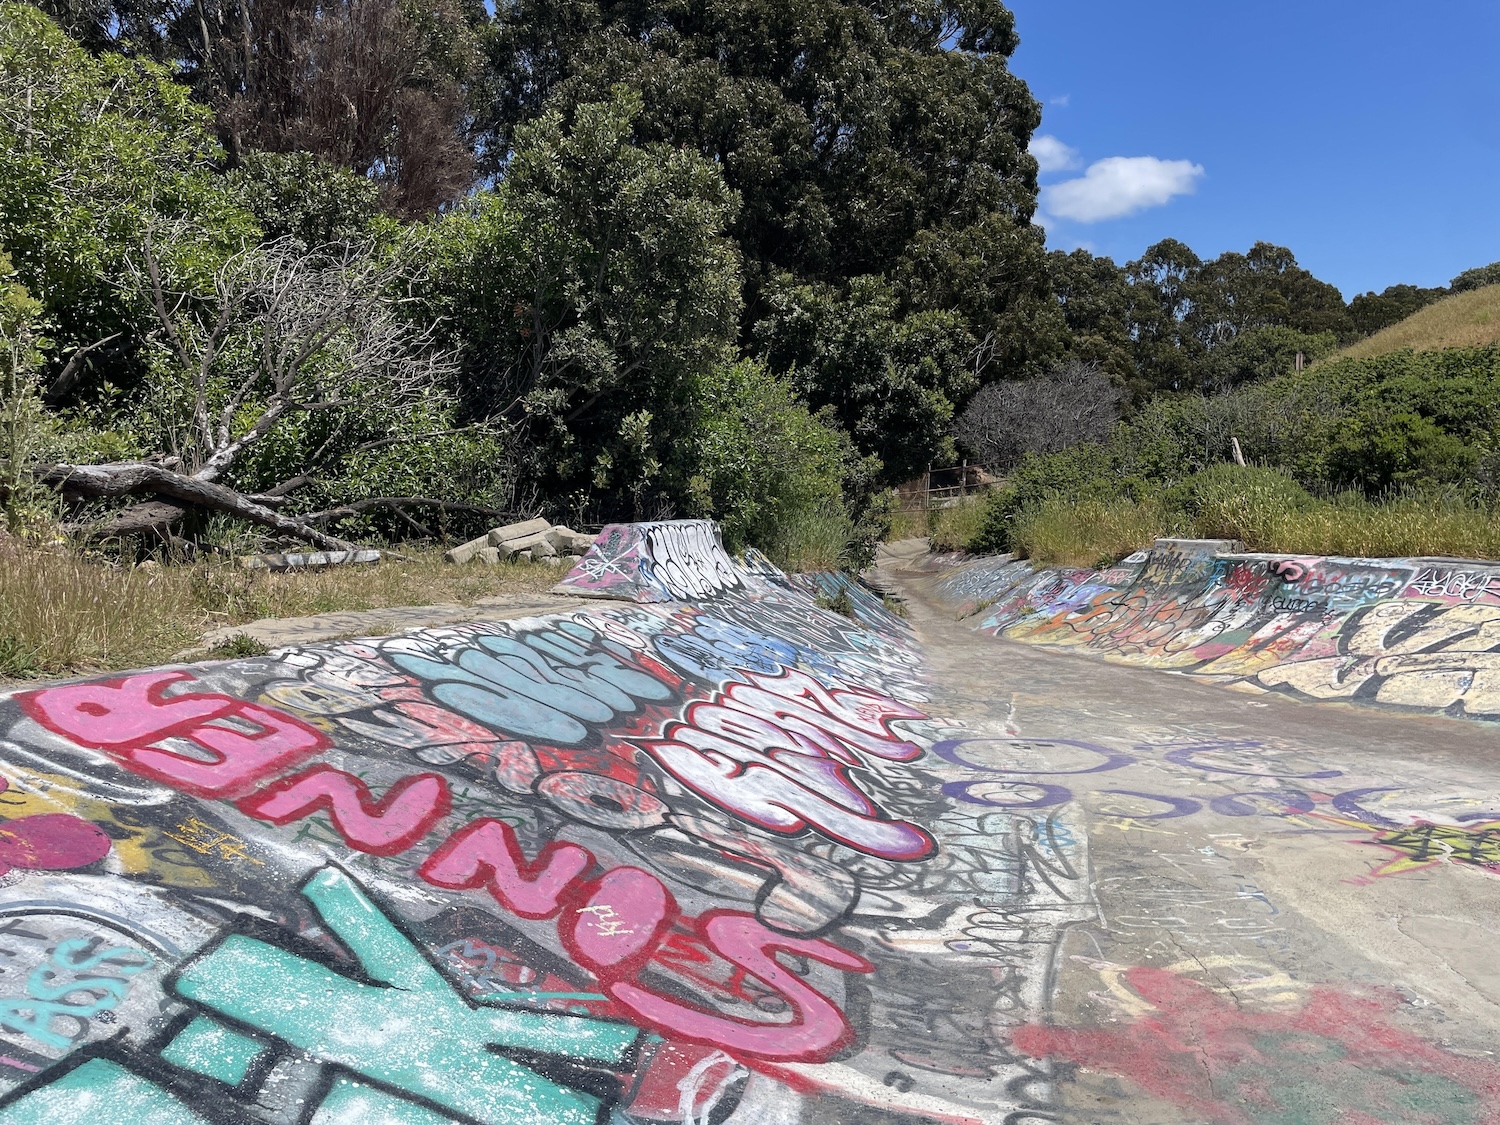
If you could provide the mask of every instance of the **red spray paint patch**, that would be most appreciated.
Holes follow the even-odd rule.
[[[92,823],[70,814],[44,813],[0,821],[0,876],[15,868],[34,870],[69,870],[86,866],[109,854],[112,842],[104,831]],[[0,777],[0,793],[9,788],[9,782]]]
[[[1197,1112],[1209,1125],[1500,1125],[1500,1065],[1453,1055],[1392,1025],[1386,1007],[1324,986],[1314,988],[1304,1009],[1294,1014],[1245,1012],[1203,986],[1161,969],[1133,968],[1124,975],[1127,983],[1158,1010],[1120,1029],[1069,1029],[1027,1025],[1013,1032],[1014,1046],[1032,1057],[1051,1056],[1130,1079],[1152,1095]]]

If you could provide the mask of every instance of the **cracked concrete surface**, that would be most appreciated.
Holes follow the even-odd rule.
[[[1343,1067],[1362,1036],[1433,1048],[1488,1089],[1500,1088],[1494,1045],[1500,1024],[1500,969],[1492,947],[1500,921],[1500,780],[1500,743],[1494,725],[1240,694],[1164,673],[978,635],[929,596],[936,577],[920,569],[920,544],[901,544],[881,556],[876,581],[904,596],[934,684],[934,709],[963,741],[956,753],[976,768],[968,799],[1011,809],[1063,799],[1084,818],[1096,918],[1071,926],[1056,953],[1055,991],[1049,1016],[1057,1075],[1051,1121],[1145,1125],[1263,1122],[1278,1125],[1493,1122],[1496,1113],[1415,1071],[1395,1079],[1400,1065]],[[1348,1043],[1311,1030],[1318,1007],[1354,997]],[[1142,994],[1143,970],[1163,970],[1196,988],[1163,1005]],[[1202,1075],[1201,1090],[1184,1089],[1187,1058]],[[1273,1045],[1285,1042],[1290,1055],[1272,1065]]]

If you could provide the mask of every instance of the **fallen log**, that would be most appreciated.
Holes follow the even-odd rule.
[[[113,498],[136,495],[155,495],[188,506],[226,513],[328,550],[349,551],[357,549],[354,544],[323,532],[304,519],[281,514],[222,484],[173,472],[160,466],[141,462],[127,462],[97,465],[52,464],[35,466],[31,471],[35,480],[68,496],[94,498]]]

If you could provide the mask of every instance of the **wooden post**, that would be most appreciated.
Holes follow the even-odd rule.
[[[1232,454],[1235,462],[1240,466],[1245,466],[1246,462],[1239,442],[1236,437],[1231,437]]]

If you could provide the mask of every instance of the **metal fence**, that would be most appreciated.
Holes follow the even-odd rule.
[[[900,510],[904,512],[928,511],[960,502],[966,495],[987,490],[1003,484],[1003,480],[991,474],[996,463],[965,462],[959,465],[940,468],[931,467],[920,477],[897,488]]]

